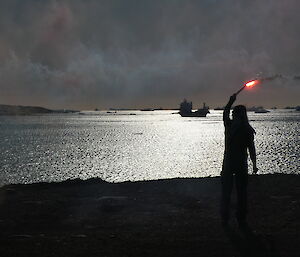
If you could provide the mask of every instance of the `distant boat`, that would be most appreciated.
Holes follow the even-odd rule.
[[[263,107],[258,107],[252,106],[254,107],[249,107],[248,106],[247,111],[252,112],[254,112],[260,108],[261,108]]]
[[[256,107],[254,106],[252,107],[247,108],[247,111],[251,112],[260,113],[264,113],[271,112],[265,109],[261,106]]]
[[[260,107],[258,108],[253,112],[258,113],[266,113],[271,112],[267,110],[262,107]]]
[[[145,109],[141,109],[141,111],[154,111],[156,109],[152,108],[143,108]]]
[[[187,101],[185,98],[182,103],[180,105],[180,109],[179,114],[183,117],[206,117],[207,114],[211,112],[209,112],[209,107],[205,105],[205,103],[203,104],[203,108],[199,109],[196,111],[192,111],[192,102],[187,102]]]
[[[218,107],[214,108],[214,110],[224,110],[226,108],[224,107]]]
[[[157,108],[145,108],[139,110],[141,111],[152,111],[163,110],[163,108],[161,107]]]

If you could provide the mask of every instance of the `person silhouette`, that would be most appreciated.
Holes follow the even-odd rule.
[[[254,141],[254,137],[255,131],[249,123],[247,115],[246,107],[242,105],[235,106],[232,113],[233,119],[231,120],[229,116],[231,107],[236,99],[236,94],[233,94],[230,98],[223,112],[223,119],[225,130],[225,147],[223,163],[221,174],[222,193],[221,202],[221,214],[223,226],[227,226],[230,218],[230,201],[233,185],[234,178],[235,178],[235,182],[237,197],[236,217],[240,227],[244,227],[247,226],[246,218],[247,212],[247,195],[248,173],[248,168],[247,157],[248,159],[247,149],[249,150],[250,158],[253,164],[253,173],[256,174],[258,170],[256,164],[256,153]]]

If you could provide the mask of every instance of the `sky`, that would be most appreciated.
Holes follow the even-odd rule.
[[[281,78],[265,82],[248,91],[244,91],[239,95],[237,103],[249,106],[282,107],[300,105],[300,79],[292,79],[300,74],[300,0],[200,0],[55,0],[0,0],[0,104],[25,105],[36,105],[56,109],[63,108],[74,109],[143,108],[150,107],[177,108],[183,98],[193,101],[194,107],[200,107],[204,101],[211,107],[224,106],[230,95],[237,91],[243,83],[257,77],[265,77],[282,74]]]

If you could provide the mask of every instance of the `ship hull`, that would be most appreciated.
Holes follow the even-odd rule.
[[[179,114],[183,117],[206,117],[209,112],[210,111],[198,112],[200,111],[197,111],[193,112],[185,113],[179,112]]]

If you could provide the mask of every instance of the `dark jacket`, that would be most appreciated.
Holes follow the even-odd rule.
[[[247,149],[249,149],[250,157],[255,156],[254,137],[255,132],[248,122],[243,123],[234,121],[229,118],[230,110],[232,104],[230,101],[225,108],[223,115],[223,120],[225,128],[225,147],[224,158],[223,169],[230,170],[233,172],[247,171],[247,157],[248,159]]]

